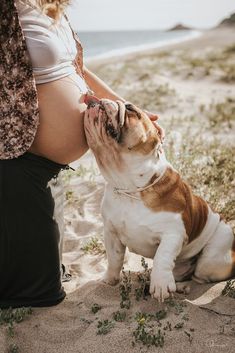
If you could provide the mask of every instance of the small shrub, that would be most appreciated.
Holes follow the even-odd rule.
[[[118,322],[122,322],[125,321],[126,317],[126,312],[124,311],[119,311],[119,310],[115,312],[112,314],[114,320]]]
[[[155,316],[157,320],[161,320],[165,318],[166,318],[167,314],[167,311],[164,309],[159,311],[155,314]]]
[[[126,273],[123,269],[122,274],[122,279],[119,288],[119,290],[121,298],[120,307],[123,308],[129,309],[131,305],[130,294],[131,294],[132,286],[130,272],[130,270],[127,275]]]
[[[148,269],[148,265],[145,261],[144,257],[142,257],[141,260],[141,264],[144,270],[143,272],[139,272],[137,276],[138,276],[138,282],[140,283],[140,287],[136,288],[135,291],[135,296],[137,301],[139,301],[141,299],[147,299],[145,298],[149,295],[150,281],[150,277],[151,271],[152,270]]]
[[[105,252],[105,248],[103,242],[97,237],[93,237],[80,249],[86,253],[95,254],[104,254]]]
[[[95,314],[96,313],[102,309],[102,308],[99,304],[95,303],[94,303],[91,308],[91,312]]]
[[[20,352],[19,348],[16,344],[12,344],[9,346],[8,353],[19,353]]]
[[[111,330],[114,326],[114,325],[113,321],[109,321],[107,318],[106,320],[98,321],[97,329],[98,327],[97,334],[100,335],[104,335],[110,332]]]
[[[184,312],[184,308],[188,305],[184,302],[180,301],[178,301],[172,298],[169,298],[165,300],[166,305],[171,308],[173,308],[175,314],[178,315]]]
[[[233,279],[227,281],[225,286],[223,290],[222,291],[222,295],[232,297],[230,298],[235,298],[235,280],[231,280]]]
[[[71,201],[73,200],[74,196],[74,195],[73,191],[69,190],[68,191],[67,190],[65,195],[66,201],[72,202]]]
[[[31,307],[27,308],[21,307],[23,308],[19,308],[13,309],[12,308],[6,309],[0,309],[0,326],[2,325],[6,325],[7,327],[7,332],[8,338],[13,339],[15,335],[14,326],[15,324],[19,324],[21,322],[28,316],[32,314],[32,309],[30,308]],[[8,353],[19,353],[19,348],[16,344],[12,343],[11,342],[8,349]]]
[[[133,345],[138,342],[139,342],[148,347],[153,346],[158,347],[162,347],[164,346],[165,336],[165,332],[161,332],[163,331],[161,329],[157,327],[157,328],[150,324],[149,324],[147,320],[146,321],[144,317],[143,318],[138,320],[138,323],[136,328],[133,332],[133,334],[135,341],[133,341]]]

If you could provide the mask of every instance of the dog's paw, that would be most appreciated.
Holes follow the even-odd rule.
[[[176,285],[173,274],[172,272],[158,272],[153,271],[151,275],[150,290],[150,294],[159,301],[162,302],[170,296],[170,294],[176,291]]]
[[[120,276],[116,276],[112,274],[111,274],[108,272],[107,271],[101,279],[101,283],[102,282],[109,285],[114,286],[120,281]]]

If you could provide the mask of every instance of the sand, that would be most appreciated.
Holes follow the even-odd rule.
[[[235,334],[235,299],[221,294],[226,282],[203,285],[192,283],[190,295],[176,294],[174,300],[167,304],[160,304],[150,297],[136,301],[134,290],[140,286],[136,273],[142,269],[140,256],[127,253],[125,261],[125,271],[131,271],[132,288],[130,309],[121,309],[119,285],[113,287],[103,284],[100,280],[107,264],[102,240],[103,227],[100,211],[100,206],[104,189],[104,181],[98,170],[93,157],[89,151],[83,158],[72,165],[76,170],[64,173],[63,178],[65,196],[64,213],[64,236],[63,261],[72,275],[72,280],[64,285],[67,295],[66,299],[56,307],[48,308],[34,308],[32,314],[21,323],[15,325],[15,334],[12,339],[7,336],[6,327],[0,326],[0,353],[6,353],[10,344],[15,343],[19,348],[18,352],[27,353],[80,353],[159,352],[179,353],[184,352],[234,352]],[[153,72],[153,86],[149,88],[154,90],[154,84],[168,85],[177,95],[171,95],[172,105],[165,108],[164,100],[160,102],[159,109],[163,126],[167,127],[169,123],[166,116],[181,114],[188,115],[195,107],[208,105],[212,99],[220,101],[222,97],[235,96],[234,84],[217,81],[216,72],[207,77],[202,77],[200,71],[189,80],[185,79],[185,71],[176,74]],[[133,90],[139,90],[135,60],[144,60],[146,70],[151,68],[151,62],[163,49],[177,61],[177,53],[184,50],[197,52],[198,56],[203,56],[206,50],[221,49],[235,42],[235,29],[219,29],[212,31],[207,31],[199,38],[164,48],[122,57],[122,65],[131,67],[128,79],[131,83],[133,78]],[[163,347],[147,347],[140,342],[136,342],[133,335],[138,325],[136,317],[137,312],[152,314],[164,309],[167,316],[159,321],[152,319],[146,326],[152,324],[153,331],[161,330],[161,336],[165,333]],[[109,69],[119,65],[120,58],[90,63],[89,66],[109,82],[113,81],[122,95],[130,94],[124,84],[115,81]],[[113,326],[108,334],[98,334],[98,321],[111,320]],[[119,310],[126,312],[125,322],[118,322],[113,319],[113,313]],[[180,132],[182,127],[179,123],[172,132],[176,142],[182,143]],[[232,140],[233,132],[225,130],[216,134],[220,137],[226,135],[227,141]],[[91,309],[96,302],[101,308],[95,315]],[[229,219],[230,223],[234,226],[234,219]],[[144,97],[140,101],[140,107],[144,102]],[[135,97],[141,97],[140,91]],[[146,261],[151,267],[151,260]],[[61,191],[58,197],[61,201]]]

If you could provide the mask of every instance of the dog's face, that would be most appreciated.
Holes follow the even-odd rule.
[[[123,161],[123,156],[129,154],[139,154],[146,155],[152,153],[161,142],[160,138],[157,131],[151,121],[145,113],[135,106],[129,103],[115,102],[105,99],[92,101],[92,97],[88,104],[88,108],[85,113],[85,118],[84,122],[86,135],[88,144],[94,153],[101,168],[103,167],[106,162],[110,164],[115,165],[120,169]]]

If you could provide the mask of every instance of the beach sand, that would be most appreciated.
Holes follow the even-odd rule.
[[[0,326],[0,353],[7,353],[11,344],[15,344],[21,353],[76,353],[167,352],[171,353],[192,352],[234,352],[235,336],[235,298],[221,294],[226,282],[203,285],[192,283],[190,295],[177,294],[169,303],[160,304],[148,296],[144,299],[136,300],[135,290],[141,286],[136,272],[143,271],[140,256],[127,253],[124,266],[127,275],[132,284],[130,296],[130,308],[120,308],[121,299],[119,285],[113,287],[106,285],[99,281],[107,265],[103,241],[103,227],[100,211],[100,206],[104,189],[104,181],[98,170],[93,157],[89,151],[83,158],[72,165],[77,171],[66,171],[63,175],[65,195],[65,237],[63,253],[63,261],[72,275],[72,281],[63,284],[68,295],[62,304],[51,308],[34,308],[33,313],[20,323],[15,325],[13,338],[9,337],[6,326]],[[235,29],[227,29],[208,30],[199,38],[182,43],[123,57],[88,63],[90,67],[124,97],[142,107],[160,113],[160,122],[166,131],[166,152],[169,159],[198,193],[220,212],[231,225],[235,227],[234,202],[234,172],[235,70]],[[140,339],[140,329],[155,335],[155,343],[164,347],[149,346],[143,345]],[[115,321],[113,314],[118,311],[116,318],[126,315],[124,321]],[[98,304],[101,308],[94,314],[94,304]],[[152,262],[146,259],[150,267]],[[104,334],[107,327],[109,332]]]

